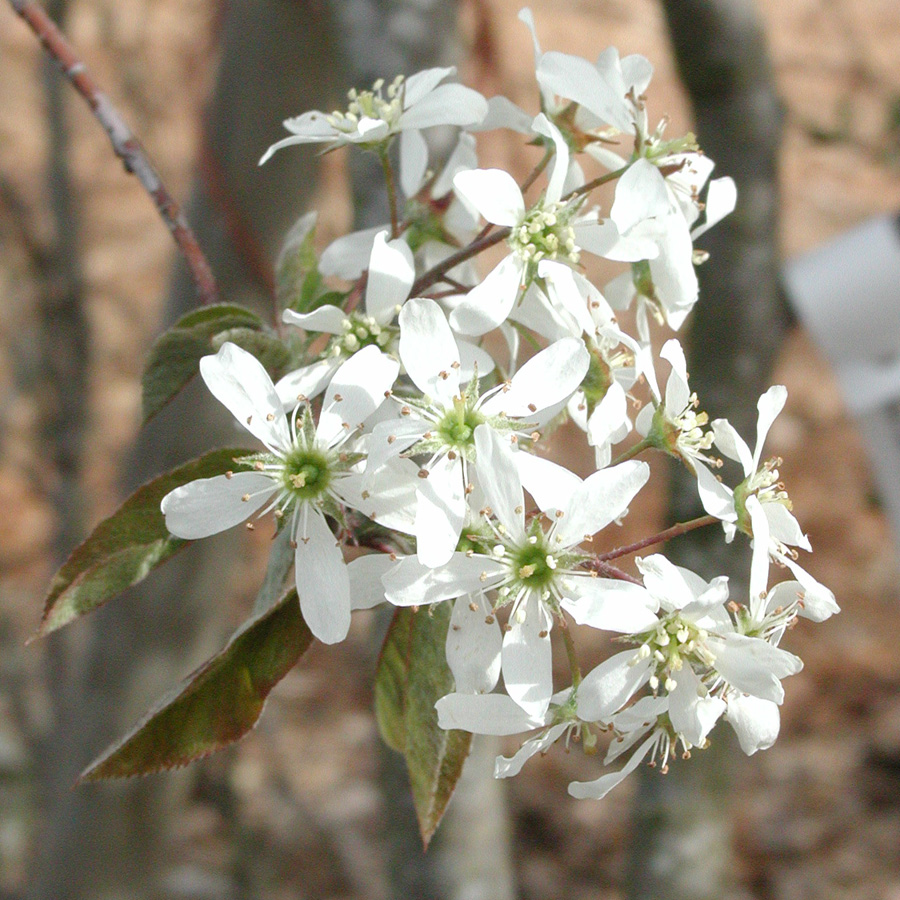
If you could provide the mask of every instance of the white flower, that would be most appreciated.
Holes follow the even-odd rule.
[[[766,588],[769,560],[789,569],[806,591],[802,615],[815,621],[821,621],[840,611],[832,592],[816,580],[797,563],[797,547],[811,552],[811,545],[792,512],[792,504],[778,473],[779,458],[762,461],[762,449],[769,429],[786,402],[787,392],[784,386],[776,385],[769,388],[758,400],[757,444],[753,453],[734,428],[723,418],[712,423],[716,446],[726,457],[741,463],[745,478],[730,494],[730,502],[717,515],[723,522],[727,538],[731,541],[737,529],[751,536],[754,544],[751,583]]]
[[[636,428],[648,445],[680,459],[689,470],[697,476],[700,499],[707,513],[717,516],[730,516],[731,493],[712,473],[708,467],[721,465],[720,461],[707,455],[714,442],[714,433],[707,428],[708,418],[706,412],[697,412],[698,402],[696,394],[690,391],[684,353],[679,342],[671,338],[661,349],[660,356],[671,364],[671,372],[666,383],[665,396],[661,395],[652,367],[648,365],[645,370],[654,400],[640,411],[635,422]]]
[[[289,309],[284,312],[282,320],[305,330],[335,335],[318,360],[288,374],[278,381],[276,389],[285,407],[292,409],[299,400],[312,399],[323,391],[338,368],[350,357],[364,347],[372,345],[390,353],[395,348],[398,331],[391,323],[407,298],[415,276],[412,252],[403,239],[387,240],[388,231],[380,231],[375,237],[369,260],[364,313],[348,313],[334,305],[323,305],[309,313],[299,313]]]
[[[343,640],[349,628],[351,605],[350,581],[342,553],[324,514],[339,515],[339,504],[360,505],[358,479],[353,470],[361,455],[346,451],[345,445],[384,400],[384,393],[393,384],[400,366],[372,346],[360,352],[338,370],[327,389],[317,427],[305,406],[301,418],[288,419],[269,376],[256,358],[232,343],[225,343],[216,355],[202,358],[199,371],[211,392],[249,432],[263,442],[269,452],[249,458],[254,470],[230,472],[210,478],[198,479],[169,492],[160,503],[170,533],[190,541],[224,531],[260,510],[275,509],[277,517],[292,509],[290,527],[295,549],[295,575],[302,613],[313,634],[327,644]]]
[[[596,736],[591,726],[579,720],[575,712],[573,690],[569,688],[554,695],[544,716],[535,716],[526,712],[509,697],[502,694],[480,694],[450,693],[436,703],[439,727],[446,729],[460,729],[479,734],[510,735],[541,729],[539,734],[525,741],[512,758],[496,757],[494,773],[496,778],[511,777],[519,773],[528,759],[549,749],[551,745],[565,735],[567,747],[571,739],[579,740],[588,752],[595,746]]]
[[[431,299],[415,298],[407,302],[400,314],[400,357],[409,376],[424,398],[399,398],[401,419],[381,422],[373,430],[370,448],[370,471],[374,473],[388,459],[399,454],[431,456],[419,471],[417,516],[415,530],[418,558],[427,566],[443,565],[456,548],[467,510],[466,497],[473,483],[473,475],[482,465],[477,455],[474,436],[477,427],[484,423],[511,436],[527,424],[538,423],[547,410],[565,403],[580,383],[588,366],[588,355],[582,342],[571,338],[556,342],[528,361],[510,381],[479,397],[475,378],[464,389],[461,382],[460,344],[456,341],[439,306]],[[494,477],[488,468],[486,478]]]
[[[401,135],[401,158],[407,158],[406,168],[412,173],[422,167],[421,160],[427,158],[427,148],[420,129],[441,125],[467,126],[481,121],[487,112],[487,103],[478,92],[459,84],[440,84],[444,79],[456,72],[455,67],[426,69],[406,79],[399,75],[386,89],[382,78],[375,82],[371,91],[351,90],[348,95],[350,102],[346,112],[336,111],[330,115],[319,111],[311,111],[284,121],[284,127],[293,134],[271,145],[259,162],[262,166],[278,149],[295,144],[328,142],[334,146],[354,144],[370,147],[382,144],[397,134]]]
[[[430,569],[411,556],[383,577],[387,600],[399,606],[434,603],[477,591],[498,591],[493,609],[509,607],[509,626],[502,637],[501,670],[508,695],[531,716],[543,717],[553,694],[550,635],[554,619],[565,609],[580,624],[631,633],[657,621],[654,612],[634,600],[633,594],[604,592],[600,580],[580,566],[586,558],[579,545],[625,513],[628,505],[650,475],[645,463],[631,462],[597,472],[585,481],[570,473],[571,480],[564,484],[549,528],[543,528],[539,517],[526,527],[523,494],[515,459],[529,454],[516,453],[485,423],[474,429],[478,460],[492,475],[481,483],[490,508],[485,511],[491,532],[476,538],[489,552],[455,552],[444,565]]]
[[[736,204],[736,192],[733,180],[727,177],[710,181],[705,202],[700,202],[700,193],[709,178],[713,163],[707,157],[694,153],[680,153],[658,159],[637,158],[619,179],[608,225],[616,231],[618,236],[612,247],[603,255],[610,259],[633,262],[632,270],[616,278],[606,289],[614,306],[625,309],[636,295],[640,298],[638,326],[643,340],[648,338],[647,316],[651,315],[676,330],[680,328],[699,296],[693,241],[731,212]],[[702,210],[705,215],[703,224],[696,224]],[[659,166],[664,166],[670,174],[665,177]]]
[[[461,172],[454,177],[454,187],[461,200],[494,225],[510,227],[511,231],[507,243],[511,252],[466,297],[451,313],[451,326],[461,334],[479,335],[496,328],[510,316],[516,301],[537,275],[537,266],[543,260],[560,260],[576,265],[579,255],[573,223],[581,201],[561,203],[569,158],[568,148],[558,129],[541,113],[534,121],[534,128],[552,140],[555,150],[548,186],[543,197],[533,206],[527,209],[521,190],[508,172],[498,169],[478,169]]]

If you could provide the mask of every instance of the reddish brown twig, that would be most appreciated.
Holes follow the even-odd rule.
[[[654,535],[629,545],[620,547],[604,553],[599,554],[591,560],[591,567],[594,568],[609,561],[638,551],[650,546],[667,541],[680,536],[698,528],[718,523],[720,520],[710,514],[686,522],[676,524]]]
[[[116,155],[122,159],[127,170],[136,176],[152,199],[186,261],[203,304],[217,303],[218,293],[214,277],[207,261],[179,206],[167,189],[144,149],[118,111],[89,73],[84,63],[64,36],[40,5],[32,0],[10,0],[11,5],[35,33],[48,53],[56,60],[65,76],[85,100],[108,135]]]

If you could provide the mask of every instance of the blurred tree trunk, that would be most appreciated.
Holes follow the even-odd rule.
[[[236,0],[225,7],[219,77],[206,113],[200,170],[187,213],[215,273],[223,301],[245,303],[271,314],[271,261],[287,228],[310,205],[315,182],[317,148],[293,147],[258,169],[260,153],[283,133],[282,120],[309,108],[333,108],[339,88],[447,61],[455,34],[456,4],[435,0]],[[223,603],[232,567],[240,562],[241,534],[237,531],[194,544],[139,586],[66,634],[69,663],[62,685],[59,713],[47,744],[46,823],[35,858],[28,898],[90,900],[171,897],[176,887],[166,880],[167,841],[187,779],[171,775],[69,790],[76,775],[96,754],[131,725],[156,698],[223,643]],[[196,382],[141,431],[124,479],[128,489],[228,438],[231,419]],[[409,794],[407,782],[398,778],[397,759],[386,757],[383,783],[396,880],[393,896],[439,898],[436,855],[423,858],[413,817],[394,814],[398,791]],[[351,164],[360,222],[384,221],[384,201],[366,164]],[[457,886],[446,895],[501,900],[512,896],[508,864],[493,864],[487,882],[481,868],[479,892]],[[180,259],[175,265],[167,300],[167,324],[197,304],[192,283]],[[465,850],[503,856],[508,853],[502,799],[492,784],[493,843]],[[221,898],[233,895],[226,880],[183,896]],[[482,776],[471,790],[486,797]]]
[[[766,388],[790,319],[780,290],[778,232],[778,159],[782,114],[762,26],[754,0],[662,0],[679,69],[694,108],[699,144],[716,163],[715,176],[732,175],[738,186],[737,210],[704,236],[701,243],[712,256],[699,270],[701,298],[690,320],[687,353],[691,385],[711,419],[725,416],[752,445],[755,437],[756,400]],[[737,747],[727,727],[720,725],[709,750],[695,753],[689,762],[676,761],[667,776],[642,771],[634,818],[634,836],[630,852],[628,897],[637,900],[664,897],[674,900],[722,900],[733,887],[729,764]],[[720,574],[730,575],[731,596],[739,601],[747,594],[749,566],[746,541],[739,539],[727,546],[719,528],[697,530],[670,544],[665,553],[677,564],[693,569],[707,579]],[[673,467],[670,510],[671,521],[683,521],[702,514],[694,478],[682,467]]]

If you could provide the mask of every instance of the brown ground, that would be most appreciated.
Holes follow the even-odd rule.
[[[900,666],[894,643],[900,624],[897,562],[887,525],[874,500],[863,448],[822,359],[803,334],[788,341],[774,380],[787,384],[791,397],[766,446],[786,457],[784,472],[800,519],[816,548],[809,570],[834,589],[844,613],[821,626],[800,625],[785,643],[807,662],[803,672],[788,682],[780,742],[739,767],[738,863],[747,897],[900,899]],[[783,161],[783,247],[787,254],[803,251],[875,214],[900,206],[900,138],[886,129],[889,110],[900,102],[900,11],[895,0],[761,0],[788,118]],[[310,896],[356,896],[373,863],[362,839],[378,815],[372,777],[375,737],[364,685],[352,681],[346,662],[366,632],[360,625],[345,649],[327,654],[319,649],[277,689],[260,729],[238,749],[234,779],[253,833],[289,872],[317,829],[339,836],[352,876],[341,886],[324,884]],[[74,163],[85,226],[85,256],[93,346],[90,466],[86,478],[92,523],[114,506],[113,473],[137,423],[139,363],[153,335],[171,247],[148,201],[111,159],[94,120],[73,104]],[[196,138],[195,116],[210,77],[204,60],[212,13],[210,0],[81,0],[69,31],[144,140],[177,196],[185,197]],[[38,614],[53,520],[45,492],[50,479],[35,441],[37,400],[16,378],[13,361],[32,352],[34,287],[6,217],[1,217],[0,391],[4,443],[0,463],[0,622],[13,650],[3,664],[5,678],[34,671],[41,648],[20,649]],[[517,832],[517,865],[526,896],[606,897],[620,897],[629,794],[627,786],[601,803],[576,803],[563,796],[568,760],[553,754],[532,764],[509,788]],[[533,5],[543,46],[591,56],[608,43],[647,55],[656,65],[650,108],[671,114],[673,134],[690,126],[674,73],[659,9],[652,0],[536,1]],[[34,210],[39,210],[44,152],[32,37],[4,4],[0,8],[0,171]],[[531,106],[530,45],[516,19],[517,1],[489,0],[498,34],[503,93]],[[227,854],[215,810],[198,803],[174,827],[180,839],[175,868],[215,871]],[[22,809],[10,804],[0,811],[0,888],[14,888],[21,878],[28,828]],[[0,696],[0,769],[14,779],[24,765],[8,690]],[[515,154],[510,145],[492,144],[489,157],[496,163]],[[266,897],[291,897],[289,881]],[[42,217],[36,212],[29,226],[43,234]],[[340,710],[326,701],[340,695]]]

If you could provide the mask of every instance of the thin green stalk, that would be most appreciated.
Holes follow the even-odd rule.
[[[614,466],[633,458],[652,446],[648,439],[646,437],[618,456],[610,465]]]
[[[393,168],[386,145],[382,144],[379,148],[378,153],[384,174],[388,196],[391,224],[391,238],[396,239],[400,233],[399,213],[398,206],[399,202]]]
[[[564,617],[560,617],[560,631],[563,637],[564,644],[571,674],[573,688],[577,688],[582,680],[582,675],[576,649],[572,635],[569,629],[568,624]]]

